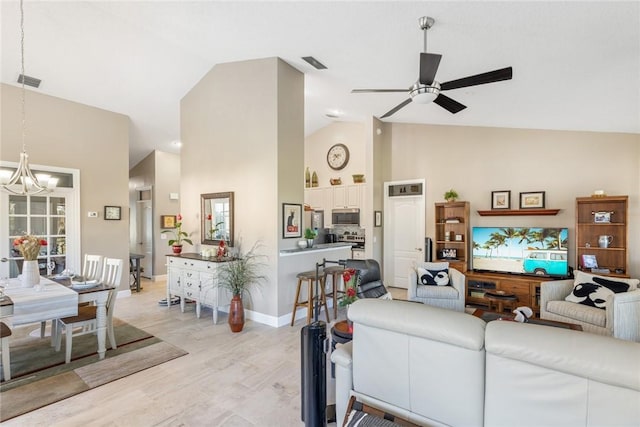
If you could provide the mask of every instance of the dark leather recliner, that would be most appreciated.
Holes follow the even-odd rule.
[[[360,283],[357,290],[357,298],[380,298],[388,293],[382,281],[380,274],[380,267],[378,262],[373,259],[368,259],[364,260],[360,259],[347,259],[345,267],[348,268],[353,268],[360,271]]]

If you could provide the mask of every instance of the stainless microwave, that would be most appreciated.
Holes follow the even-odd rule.
[[[356,208],[352,208],[350,209],[336,209],[332,210],[332,225],[360,225],[360,209]]]

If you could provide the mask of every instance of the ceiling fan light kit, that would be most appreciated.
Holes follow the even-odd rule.
[[[390,116],[412,102],[423,104],[434,103],[454,114],[464,110],[466,106],[441,93],[443,91],[456,89],[512,79],[512,68],[509,67],[442,83],[435,80],[436,75],[442,55],[438,54],[427,53],[427,31],[436,23],[432,17],[419,17],[419,25],[424,34],[424,52],[420,53],[420,65],[418,81],[411,86],[408,90],[404,89],[354,89],[351,93],[390,93],[395,92],[399,93],[408,92],[409,98],[399,104],[380,117],[385,118]]]

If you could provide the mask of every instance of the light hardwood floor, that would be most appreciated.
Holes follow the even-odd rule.
[[[115,316],[189,352],[185,356],[72,397],[8,421],[2,426],[85,426],[89,425],[122,426],[304,426],[300,418],[300,332],[305,319],[298,320],[294,327],[273,328],[248,320],[242,333],[236,334],[230,333],[225,313],[220,316],[218,325],[212,325],[211,309],[203,309],[200,320],[196,318],[194,304],[188,305],[183,314],[177,305],[169,309],[159,306],[157,301],[165,297],[165,282],[152,282],[143,279],[141,293],[117,300]],[[328,380],[328,404],[335,400],[334,381]],[[338,317],[343,320],[345,315],[343,308]],[[330,376],[330,364],[326,366]]]

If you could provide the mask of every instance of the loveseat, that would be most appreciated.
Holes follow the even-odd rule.
[[[337,348],[330,357],[336,365],[336,408],[340,426],[349,398],[352,394],[361,402],[420,425],[436,426],[638,426],[640,419],[640,344],[599,335],[553,327],[507,321],[493,321],[488,323],[470,314],[402,301],[388,301],[367,299],[355,301],[348,314],[354,324],[353,341]]]

